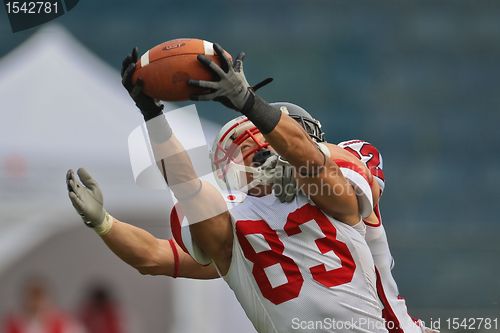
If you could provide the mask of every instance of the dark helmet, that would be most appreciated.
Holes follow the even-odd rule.
[[[299,106],[291,103],[285,102],[276,102],[269,104],[279,109],[283,112],[287,112],[289,116],[297,121],[304,129],[308,133],[311,138],[317,142],[324,142],[324,133],[321,129],[321,123],[310,115],[308,112]]]

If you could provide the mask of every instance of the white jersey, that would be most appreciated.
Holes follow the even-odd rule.
[[[304,196],[299,194],[291,203],[281,203],[273,194],[260,198],[248,196],[230,209],[234,235],[232,257],[230,267],[224,279],[231,288],[258,332],[386,332],[376,289],[376,276],[373,261],[364,237],[365,226],[361,221],[353,228],[326,215]],[[192,242],[186,228],[178,225],[174,234],[183,248],[199,262],[206,263],[206,259]]]
[[[231,210],[234,234],[233,251],[230,269],[224,278],[235,294],[251,321],[259,332],[355,332],[385,332],[375,286],[376,278],[370,251],[364,239],[364,223],[359,223],[355,228],[340,222],[326,215],[304,196],[299,194],[291,203],[281,203],[273,194],[261,198],[247,197],[242,203]]]
[[[374,206],[374,211],[377,216],[379,223],[375,225],[366,223],[366,241],[370,249],[375,264],[377,276],[377,290],[380,300],[383,305],[383,316],[387,323],[387,327],[390,333],[421,333],[424,328],[421,322],[412,318],[408,313],[405,300],[400,296],[397,284],[391,272],[394,265],[394,261],[389,248],[385,229],[383,225],[378,202]],[[352,140],[339,143],[339,146],[349,151],[363,162],[367,167],[378,183],[381,190],[380,196],[385,188],[385,179],[383,171],[383,162],[382,157],[378,149],[366,141],[360,140]]]

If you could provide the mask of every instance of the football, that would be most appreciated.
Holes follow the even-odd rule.
[[[199,39],[176,39],[159,44],[145,52],[136,63],[136,69],[132,78],[134,84],[138,78],[144,81],[144,93],[154,98],[166,101],[179,101],[188,100],[191,95],[197,94],[205,92],[198,88],[189,86],[186,82],[190,79],[199,80],[215,80],[218,78],[197,60],[197,56],[201,54],[220,65],[221,61],[220,57],[216,54],[213,47],[213,43]],[[228,59],[232,61],[231,56],[226,52]]]

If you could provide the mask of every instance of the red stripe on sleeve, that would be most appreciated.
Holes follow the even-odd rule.
[[[351,162],[344,160],[336,159],[332,161],[340,168],[346,168],[354,171],[359,174],[371,185],[373,179],[370,180],[361,167],[352,162]]]

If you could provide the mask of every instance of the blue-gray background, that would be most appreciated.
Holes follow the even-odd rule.
[[[289,101],[301,105],[321,120],[330,143],[355,138],[367,139],[382,151],[387,182],[381,210],[396,264],[394,273],[413,313],[419,315],[500,313],[500,298],[498,222],[497,211],[500,199],[500,135],[497,128],[500,121],[500,1],[291,1],[146,1],[138,2],[82,0],[75,9],[57,20],[93,52],[118,70],[123,57],[134,45],[144,50],[165,40],[182,37],[196,37],[218,42],[233,54],[243,50],[247,52],[246,73],[250,83],[272,75],[276,81],[260,92],[268,101]],[[4,11],[0,10],[0,56],[4,55],[31,35],[35,30],[11,34]],[[197,105],[203,116],[222,123],[235,114],[210,103]]]

